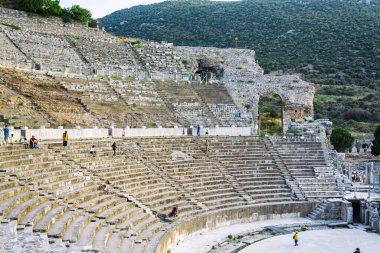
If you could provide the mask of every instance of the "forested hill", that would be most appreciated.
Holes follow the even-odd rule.
[[[168,41],[173,42],[177,45],[231,47],[249,48],[255,50],[260,64],[266,72],[279,71],[304,73],[306,79],[317,83],[330,84],[350,84],[363,85],[371,87],[380,87],[380,0],[248,0],[236,2],[228,2],[202,1],[193,0],[191,1],[172,1],[120,10],[105,17],[100,21],[106,30],[117,35],[136,37],[158,41]]]

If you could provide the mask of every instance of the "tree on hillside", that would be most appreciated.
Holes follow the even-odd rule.
[[[333,129],[330,139],[332,144],[333,144],[335,149],[339,152],[344,152],[348,149],[352,148],[353,142],[354,142],[354,138],[350,133],[349,131],[343,128],[337,128]]]
[[[374,141],[372,142],[373,146],[371,148],[371,153],[376,156],[379,156],[380,154],[380,124],[376,129],[374,133],[374,137],[375,137]]]
[[[78,5],[75,5],[70,8],[65,8],[63,11],[62,17],[64,21],[65,22],[69,22],[72,20],[76,20],[82,22],[87,22],[91,21],[92,17],[92,16],[91,12],[87,9],[83,8]]]
[[[62,7],[61,9],[59,0],[21,0],[19,3],[18,9],[28,12],[33,13],[35,13],[46,16],[50,15],[59,16],[62,14]]]

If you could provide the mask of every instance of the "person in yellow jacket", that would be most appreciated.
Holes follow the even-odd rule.
[[[296,247],[297,245],[298,247],[298,240],[299,238],[298,231],[295,231],[294,235],[293,236],[294,242]]]
[[[66,130],[63,134],[63,145],[65,148],[68,144],[69,137],[67,132]]]

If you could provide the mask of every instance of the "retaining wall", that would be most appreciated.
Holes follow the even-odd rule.
[[[317,202],[295,202],[293,203],[263,204],[261,205],[248,206],[213,212],[203,216],[198,216],[187,220],[171,228],[160,240],[155,250],[156,253],[167,253],[175,245],[179,242],[187,239],[194,233],[206,232],[223,226],[227,226],[240,223],[245,223],[268,219],[296,217],[304,217],[317,206]]]
[[[197,128],[124,128],[126,129],[118,128],[96,128],[74,129],[45,129],[11,129],[9,134],[14,134],[14,139],[18,142],[20,139],[25,137],[29,140],[34,135],[37,139],[46,140],[62,139],[64,131],[68,132],[70,140],[77,139],[91,139],[113,137],[117,138],[126,137],[158,137],[181,136],[197,136]],[[224,136],[248,136],[252,135],[252,127],[221,127],[219,128],[209,128],[209,136],[215,136],[219,135]],[[201,128],[201,136],[205,136],[205,128]]]

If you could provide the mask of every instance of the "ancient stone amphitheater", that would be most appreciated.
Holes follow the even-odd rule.
[[[25,122],[12,122],[17,126],[40,124],[55,126],[91,125],[97,121],[97,127],[108,127],[111,121],[117,126],[147,127],[151,124],[159,129],[163,127],[184,127],[183,136],[169,137],[132,137],[70,140],[70,147],[63,147],[58,140],[45,140],[40,143],[40,149],[27,149],[18,144],[0,147],[0,247],[5,252],[167,252],[178,242],[193,232],[212,229],[224,225],[290,215],[305,216],[315,208],[320,200],[342,197],[341,176],[327,159],[328,153],[322,137],[314,136],[307,138],[273,138],[253,136],[223,136],[210,133],[207,137],[193,136],[188,127],[198,125],[214,127],[248,127],[257,115],[258,101],[261,95],[272,91],[283,98],[284,127],[292,121],[302,121],[313,113],[312,100],[314,88],[296,76],[266,76],[256,62],[254,52],[250,50],[176,47],[167,43],[143,42],[135,45],[101,31],[84,27],[80,24],[68,25],[52,18],[29,17],[23,12],[0,8],[0,71],[1,105],[0,112],[5,120],[16,119],[15,115],[27,115]],[[161,218],[161,214],[168,213],[173,205],[177,205],[180,211],[177,217],[169,220]],[[114,140],[119,148],[113,157],[111,146]],[[89,155],[89,150],[95,144],[97,148],[96,156]],[[105,192],[100,186],[104,185],[109,181],[109,191]],[[209,153],[204,149],[206,137],[209,145]],[[34,122],[29,118],[41,119],[45,122]]]

